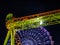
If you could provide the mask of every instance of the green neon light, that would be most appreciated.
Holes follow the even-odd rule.
[[[8,31],[6,38],[4,42],[4,45],[7,45],[8,40],[11,35],[10,36],[11,32],[12,31]]]
[[[12,20],[13,15],[14,14],[11,13],[7,14],[6,19],[6,21],[11,20]]]
[[[14,22],[9,24],[9,26],[11,29],[14,28],[14,30],[17,29],[21,29],[22,30],[30,28],[33,28],[41,26],[45,26],[57,24],[60,24],[60,11],[59,13],[51,14],[44,16],[39,17],[27,20],[19,21]]]
[[[14,33],[15,31],[12,30],[11,33],[11,45],[14,45],[14,41],[15,43],[14,38],[15,38]]]
[[[51,14],[39,17],[33,18],[28,20],[18,21],[13,22],[8,25],[10,28],[10,29],[7,34],[6,38],[4,42],[4,45],[7,45],[8,40],[11,35],[11,45],[14,45],[14,40],[15,30],[18,29],[25,30],[23,29],[35,28],[41,26],[45,26],[57,24],[60,24],[60,12],[57,13]],[[10,14],[6,17],[6,21],[11,20],[12,20],[12,16],[14,15]]]

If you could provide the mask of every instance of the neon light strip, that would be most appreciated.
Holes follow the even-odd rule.
[[[13,29],[21,29],[22,30],[30,28],[35,28],[41,26],[45,26],[57,24],[60,24],[60,11],[59,13],[51,14],[44,16],[34,18],[27,20],[19,21],[13,22],[8,25],[8,28]]]
[[[4,45],[7,45],[8,40],[11,35],[10,36],[11,32],[12,31],[8,31],[7,35],[4,42]]]

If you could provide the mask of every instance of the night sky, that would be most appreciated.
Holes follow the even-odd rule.
[[[33,14],[44,12],[52,10],[60,9],[60,1],[56,0],[57,1],[47,0],[40,0],[42,1],[38,0],[36,1],[31,0],[19,1],[14,1],[16,0],[12,1],[8,1],[10,0],[6,1],[2,0],[1,2],[0,0],[0,42],[1,40],[0,45],[3,45],[4,40],[7,33],[7,30],[5,26],[5,18],[8,13],[13,13],[15,17],[20,17]],[[55,45],[60,45],[59,41],[60,43],[60,30],[59,26],[60,28],[60,24],[56,25],[50,26],[45,27],[51,34],[53,38],[54,42],[55,40]]]

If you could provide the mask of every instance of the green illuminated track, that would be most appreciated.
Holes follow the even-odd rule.
[[[55,13],[43,16],[39,17],[33,18],[26,20],[20,21],[16,21],[9,24],[8,27],[10,27],[10,29],[22,29],[20,30],[26,29],[33,28],[41,26],[45,26],[49,25],[60,24],[60,12],[56,13]]]
[[[13,17],[13,14],[11,13],[6,16],[6,27],[9,30],[6,37],[5,41],[4,41],[4,45],[7,45],[9,37],[11,37],[11,45],[14,45],[15,42],[15,34],[17,30],[25,30],[26,29],[36,28],[41,26],[49,26],[50,25],[60,24],[60,10],[54,10],[55,11],[45,12],[45,13],[39,13],[39,14],[36,14],[36,17],[34,17],[35,14],[31,16],[31,15],[29,19],[26,19],[24,20],[24,18],[26,18],[26,17],[23,18],[23,17],[22,18],[21,17],[20,18],[15,18],[15,17]],[[27,16],[27,18],[30,16]],[[23,19],[23,20],[20,20],[20,19]],[[32,18],[33,17],[33,18]],[[18,20],[19,19],[19,20]]]

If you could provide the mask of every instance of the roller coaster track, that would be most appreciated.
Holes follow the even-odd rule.
[[[53,42],[51,37],[48,31],[46,30],[44,28],[41,30],[41,26],[48,26],[48,25],[60,24],[60,9],[59,10],[53,10],[53,11],[43,12],[43,13],[33,14],[34,15],[24,16],[24,17],[18,17],[18,18],[12,17],[12,20],[8,20],[6,18],[7,22],[6,22],[6,26],[9,31],[8,31],[5,41],[4,41],[4,45],[9,45],[9,44],[7,44],[8,43],[8,40],[11,35],[11,38],[10,38],[11,40],[10,40],[10,45],[47,45],[48,43],[49,45],[53,45]],[[45,38],[47,38],[47,41],[45,41]],[[40,31],[43,31],[43,32],[40,32]],[[44,40],[41,40],[43,38]],[[36,37],[34,35],[36,35]],[[42,36],[42,38],[40,36]],[[16,39],[15,37],[17,37]],[[46,31],[44,32],[44,31]],[[23,36],[21,37],[21,36]],[[27,36],[29,36],[27,37]],[[23,38],[23,37],[25,37]],[[46,37],[44,38],[44,37]],[[39,38],[39,40],[38,39]],[[40,41],[41,40],[41,42]],[[39,28],[40,27],[40,28]],[[36,32],[35,31],[36,31]],[[34,32],[35,32],[35,33]],[[38,36],[39,35],[39,36]],[[41,39],[40,39],[41,38]],[[43,42],[42,41],[43,41]],[[42,42],[42,43],[41,43]]]
[[[51,11],[42,13],[32,15],[26,16],[19,18],[21,17],[15,18],[13,18],[13,19],[6,22],[6,27],[8,28],[19,28],[23,29],[26,28],[26,26],[31,24],[35,24],[36,27],[38,26],[44,26],[57,24],[59,23],[60,25],[60,10],[53,10],[55,11]],[[34,29],[35,27],[31,26],[28,28],[32,27],[31,28],[33,27]],[[27,22],[28,22],[28,23],[27,24]],[[40,23],[40,24],[39,25],[39,23]],[[44,24],[41,24],[42,23]],[[12,25],[13,25],[13,26],[12,27]],[[20,27],[18,27],[18,26],[19,26]],[[24,27],[25,28],[23,28],[23,27]]]

